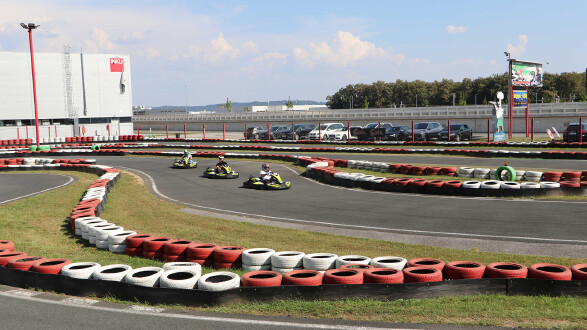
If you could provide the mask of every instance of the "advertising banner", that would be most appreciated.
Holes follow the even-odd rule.
[[[512,86],[527,86],[542,87],[543,72],[543,68],[541,63],[526,62],[512,61]]]
[[[110,58],[110,68],[111,72],[124,72],[124,59],[122,58]]]
[[[513,92],[514,102],[514,106],[526,106],[527,104],[527,94],[528,94],[526,90],[521,91],[523,90],[518,91],[514,90]]]

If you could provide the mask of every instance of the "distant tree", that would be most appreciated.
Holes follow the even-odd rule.
[[[363,108],[367,109],[369,106],[369,102],[367,96],[364,96],[363,107]]]
[[[286,108],[291,110],[292,108],[293,110],[293,103],[290,98],[291,97],[288,97],[288,101],[286,103]]]
[[[227,112],[232,112],[232,108],[231,101],[229,99],[228,97],[225,105],[225,108],[229,111]]]

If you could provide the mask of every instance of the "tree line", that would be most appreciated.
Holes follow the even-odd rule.
[[[459,82],[447,79],[431,82],[419,80],[411,81],[398,80],[391,82],[377,81],[371,84],[362,84],[348,85],[340,89],[332,95],[327,96],[327,106],[332,109],[365,108],[377,108],[442,106],[451,105],[463,105],[486,104],[490,101],[494,101],[498,91],[504,92],[507,101],[508,73],[473,79],[466,78]],[[530,87],[528,95],[529,103],[542,102],[547,103],[554,102],[587,101],[586,90],[586,78],[584,73],[571,72],[559,74],[543,73],[543,87]]]

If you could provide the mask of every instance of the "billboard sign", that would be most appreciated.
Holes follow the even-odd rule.
[[[511,70],[512,86],[523,86],[538,87],[542,87],[543,71],[542,63],[516,61],[512,60],[511,65]]]
[[[513,92],[514,106],[526,106],[527,104],[527,91],[523,90],[524,91],[518,91],[514,90]]]
[[[110,58],[110,71],[113,72],[124,72],[124,59],[122,58]]]

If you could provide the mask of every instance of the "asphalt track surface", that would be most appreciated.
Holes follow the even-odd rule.
[[[370,233],[369,237],[378,239],[395,234],[419,237],[418,243],[432,242],[439,238],[446,238],[432,245],[458,248],[458,240],[471,240],[483,246],[480,250],[528,254],[579,257],[587,256],[587,222],[584,215],[587,209],[587,203],[572,201],[550,201],[511,199],[457,197],[381,192],[344,188],[322,184],[304,177],[285,165],[274,164],[271,169],[280,173],[285,180],[293,182],[291,190],[269,191],[243,188],[242,184],[249,175],[258,175],[260,162],[230,161],[231,166],[241,174],[240,179],[224,180],[203,178],[202,173],[207,166],[213,166],[217,160],[200,158],[196,169],[171,169],[172,158],[126,157],[98,157],[99,163],[135,170],[153,183],[153,191],[160,196],[195,209],[238,217],[266,219],[268,224],[284,223]]]
[[[23,198],[54,189],[68,184],[74,181],[74,178],[63,174],[52,174],[30,173],[9,172],[0,174],[0,205]]]

